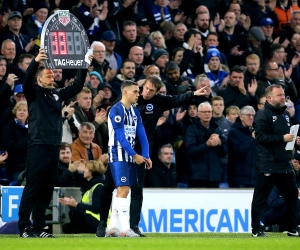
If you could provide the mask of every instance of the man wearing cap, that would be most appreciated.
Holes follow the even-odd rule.
[[[26,23],[23,28],[23,32],[29,36],[31,38],[35,40],[36,39],[40,39],[40,37],[42,30],[43,25],[46,20],[48,16],[48,7],[46,3],[44,2],[37,2],[34,6],[34,15],[31,16]]]
[[[105,54],[105,58],[109,63],[109,67],[110,65],[111,69],[116,71],[117,73],[120,69],[122,64],[122,59],[120,55],[115,52],[114,51],[116,43],[116,36],[114,32],[110,30],[108,30],[103,33],[101,37],[101,41],[105,46],[106,50]]]
[[[265,59],[268,57],[268,54],[270,46],[273,42],[273,37],[272,37],[274,29],[274,23],[272,19],[270,18],[263,18],[260,23],[260,27],[264,34],[266,39],[265,40],[261,42],[261,47],[264,60]]]
[[[262,51],[261,46],[261,42],[265,40],[266,39],[264,34],[262,30],[259,27],[255,26],[251,28],[248,34],[247,40],[248,44],[248,49],[247,53],[245,50],[245,54],[246,56],[250,54],[256,54],[260,59],[260,61],[263,61]]]
[[[165,69],[167,62],[168,64],[169,58],[169,53],[164,49],[159,49],[155,51],[152,57],[153,58],[153,62],[160,70],[160,76],[162,80],[165,80],[166,78],[166,74]]]
[[[17,11],[13,11],[9,13],[7,24],[1,37],[0,41],[1,45],[3,41],[7,39],[10,39],[15,42],[16,46],[16,58],[18,58],[21,54],[29,52],[33,47],[34,45],[34,40],[29,38],[28,36],[20,32],[22,25],[22,16],[20,12]]]

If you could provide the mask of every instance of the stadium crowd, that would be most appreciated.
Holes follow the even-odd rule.
[[[157,90],[157,95],[179,95],[205,87],[208,95],[196,97],[186,105],[163,112],[156,126],[152,151],[153,168],[146,173],[145,187],[198,187],[243,188],[254,187],[256,172],[256,150],[255,135],[252,127],[256,111],[263,108],[266,102],[265,89],[272,84],[279,84],[285,89],[286,105],[293,125],[300,122],[300,101],[297,96],[300,91],[300,9],[296,0],[221,0],[217,1],[197,0],[107,0],[82,0],[14,1],[2,0],[0,11],[0,39],[1,47],[0,68],[0,133],[1,165],[0,180],[3,184],[20,185],[26,181],[24,173],[28,147],[27,123],[28,109],[22,86],[28,65],[38,53],[42,28],[47,18],[57,9],[68,10],[80,20],[87,32],[94,58],[87,75],[82,91],[64,104],[62,115],[64,119],[62,143],[59,160],[57,186],[72,187],[82,187],[84,179],[79,169],[81,159],[106,161],[108,147],[107,111],[119,96],[121,83],[125,80],[137,81],[142,90],[146,78],[156,75],[162,79],[163,86]],[[64,87],[73,82],[76,70],[53,69],[56,87]],[[292,162],[298,178],[296,183],[300,184],[299,165],[299,151],[295,147]],[[149,101],[146,107],[150,115],[156,107]]]

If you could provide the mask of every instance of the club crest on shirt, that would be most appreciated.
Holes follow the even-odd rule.
[[[274,123],[277,119],[277,117],[276,116],[272,116],[273,120]]]
[[[148,111],[152,111],[153,109],[153,105],[151,104],[147,104],[146,107],[147,112]]]
[[[137,116],[135,114],[132,118],[134,122],[137,122]]]
[[[121,122],[121,118],[118,114],[118,116],[115,116],[114,120],[116,123],[120,123]]]
[[[285,118],[289,124],[290,121],[288,115],[285,115]]]
[[[121,178],[121,182],[126,182],[126,180],[127,180],[125,176],[124,176],[122,177]]]
[[[53,94],[53,98],[54,97],[56,101],[59,100],[59,96],[57,94]]]

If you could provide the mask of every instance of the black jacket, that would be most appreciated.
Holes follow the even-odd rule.
[[[29,146],[38,144],[55,145],[60,145],[62,137],[62,121],[63,121],[61,112],[62,108],[62,101],[66,101],[77,94],[82,90],[85,80],[87,72],[87,69],[80,69],[73,83],[66,87],[59,89],[47,89],[40,86],[35,82],[35,75],[39,64],[33,59],[27,70],[23,87],[24,93],[28,103],[29,117],[28,124],[29,142]]]
[[[254,126],[256,140],[257,150],[257,167],[260,173],[281,173],[292,172],[294,171],[290,161],[292,156],[292,151],[285,151],[286,142],[284,142],[284,135],[290,133],[290,118],[289,114],[286,110],[286,106],[280,108],[276,108],[268,103],[267,101],[264,108],[258,111],[255,117],[254,122]]]
[[[6,149],[8,153],[7,165],[8,163],[7,172],[12,173],[16,171],[20,171],[20,172],[25,170],[25,165],[27,156],[28,146],[28,129],[24,128],[17,124],[15,120],[13,119],[5,128],[3,132],[3,139],[5,147],[5,151]]]
[[[150,155],[151,155],[154,138],[155,134],[156,126],[158,120],[161,116],[164,111],[169,110],[173,108],[182,106],[187,104],[196,97],[193,92],[189,92],[181,95],[171,96],[164,96],[159,93],[155,95],[149,100],[145,100],[142,95],[140,95],[137,103],[137,107],[140,112],[145,129],[148,140],[149,146]],[[137,141],[135,148],[138,153],[141,149],[141,145]]]
[[[176,167],[172,162],[170,168],[167,168],[162,162],[158,161],[158,163],[153,166],[151,173],[151,183],[152,183],[151,187],[164,188],[169,188],[176,187],[177,185],[177,180]]]
[[[239,187],[239,185],[254,185],[256,174],[256,146],[255,139],[251,136],[251,132],[248,127],[244,127],[240,121],[236,121],[232,126],[227,139],[228,147],[228,179],[230,187]]]
[[[189,173],[189,178],[192,179],[208,180],[213,181],[221,181],[222,168],[220,158],[226,156],[227,150],[226,142],[225,138],[221,134],[221,132],[218,126],[214,121],[210,121],[210,125],[208,129],[204,127],[198,118],[193,124],[188,127],[185,138],[186,148],[186,152],[188,157]],[[206,143],[207,141],[213,133],[219,134],[222,144],[215,147],[208,147]]]
[[[58,168],[58,172],[55,184],[55,187],[76,187],[78,186],[75,178],[75,173],[72,172],[68,170],[68,165],[70,164],[66,164],[60,161],[59,160]]]

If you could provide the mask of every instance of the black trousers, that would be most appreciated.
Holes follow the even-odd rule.
[[[55,180],[57,175],[57,170],[59,155],[59,146],[45,145],[37,145],[29,147],[26,165],[26,184],[21,199],[19,211],[19,220],[18,224],[21,233],[26,227],[31,226],[30,218],[31,212],[33,222],[32,227],[32,231],[37,232],[41,231],[45,226],[45,212],[52,198]]]
[[[138,226],[140,219],[140,215],[142,207],[143,199],[143,185],[146,171],[145,167],[145,163],[140,165],[136,165],[137,170],[138,184],[133,185],[130,187],[131,191],[130,215],[130,227]],[[107,222],[108,215],[112,200],[112,194],[115,188],[115,186],[109,166],[106,173],[106,179],[104,185],[102,189],[100,198],[101,202],[100,211],[100,220],[106,222]]]
[[[298,214],[297,210],[298,196],[298,190],[295,179],[295,172],[289,173],[272,173],[269,177],[262,173],[258,174],[256,181],[253,197],[252,204],[251,212],[252,222],[252,229],[255,230],[259,229],[260,225],[261,215],[262,210],[267,204],[267,200],[270,193],[275,185],[276,185],[286,202],[287,213],[288,215],[286,223],[288,230],[292,230],[298,226]]]
[[[69,213],[70,222],[63,225],[62,227],[62,231],[66,234],[70,234],[89,233],[95,233],[96,230],[99,222],[97,219],[90,215],[85,213],[85,212],[86,211],[75,208],[70,208]]]

